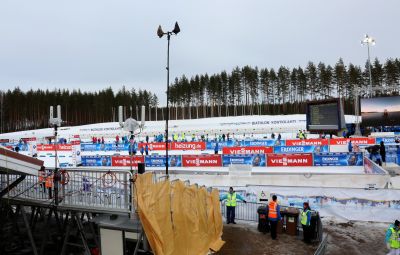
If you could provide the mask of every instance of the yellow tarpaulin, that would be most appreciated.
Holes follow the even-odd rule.
[[[224,243],[221,238],[223,225],[219,201],[219,194],[218,190],[213,189],[210,194],[204,187],[199,188],[195,185],[187,186],[181,181],[177,181],[171,182],[167,180],[153,184],[153,177],[151,173],[138,176],[135,182],[135,199],[137,206],[137,210],[151,248],[156,255],[206,255],[210,250],[215,251],[220,250]]]

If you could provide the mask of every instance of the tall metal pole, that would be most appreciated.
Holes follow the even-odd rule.
[[[170,39],[170,32],[168,32],[167,35],[168,46],[167,47],[167,68],[166,66],[167,72],[167,108],[166,123],[166,127],[165,131],[166,137],[165,136],[166,150],[166,173],[167,177],[169,176],[168,167],[168,143],[169,145],[168,136],[168,130],[169,112],[169,57]]]
[[[372,76],[371,69],[370,52],[370,44],[369,40],[367,44],[368,52],[368,60],[369,76],[369,94],[371,98],[373,93],[372,82]]]

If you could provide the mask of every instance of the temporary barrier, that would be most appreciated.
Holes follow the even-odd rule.
[[[329,146],[325,145],[305,145],[303,146],[275,146],[274,149],[274,153],[313,153],[328,152],[329,150]]]
[[[159,155],[155,156],[151,155],[153,156],[145,156],[145,163],[146,167],[165,167],[166,165],[166,156],[164,155]],[[182,165],[182,156],[178,155],[169,155],[168,158],[168,165],[171,167],[181,167]]]
[[[111,157],[109,156],[82,156],[81,161],[82,159],[82,166],[111,166]]]
[[[139,143],[138,149],[139,148],[147,146],[145,145],[147,144],[150,151],[166,150],[166,143],[164,142],[153,142],[151,143]],[[171,143],[167,143],[169,144],[169,149],[171,149]]]
[[[222,159],[221,155],[182,155],[182,166],[185,167],[221,167],[222,165]]]
[[[363,145],[372,145],[376,143],[376,142],[375,138],[367,137],[358,137],[356,138],[341,138],[331,139],[330,141],[330,145],[346,145],[351,141],[354,146],[354,144]]]
[[[144,157],[142,156],[138,156],[134,155],[136,156],[112,156],[111,159],[111,166],[115,167],[122,166],[132,166],[137,167],[138,163],[144,163]]]
[[[329,140],[327,139],[304,139],[300,140],[298,139],[294,140],[295,139],[291,140],[286,140],[286,146],[296,146],[313,145],[329,145]]]
[[[219,194],[218,190],[214,190],[210,193],[203,187],[198,189],[197,186],[187,186],[180,180],[170,183],[168,180],[157,183],[152,182],[152,173],[142,175],[138,175],[135,185],[137,192],[134,193],[138,208],[137,209],[140,219],[150,245],[154,253],[159,255],[202,254],[207,254],[210,250],[217,251],[222,247],[224,243],[221,238],[222,234],[222,220],[219,202]]]
[[[171,150],[204,150],[206,149],[206,145],[205,142],[172,142],[171,145]]]
[[[72,145],[70,144],[57,144],[57,146],[56,146],[53,144],[38,144],[37,147],[37,151],[55,151],[55,148],[57,148],[57,151],[71,151],[72,149]]]
[[[247,147],[224,147],[222,151],[224,155],[225,154],[260,154],[273,153],[273,147],[259,146],[249,146]]]
[[[267,154],[267,166],[271,167],[288,166],[313,166],[313,157],[311,153],[306,153],[308,154]]]
[[[363,153],[315,153],[314,156],[314,166],[362,166],[363,164]]]
[[[229,155],[227,154],[222,156],[223,167],[224,166],[228,166],[232,164],[253,165],[251,166],[257,167],[266,166],[266,159],[265,154],[256,154],[244,155],[236,154],[238,155],[233,154]]]
[[[387,172],[381,168],[381,167],[371,160],[369,158],[365,157],[364,158],[364,172],[367,174],[387,174]]]

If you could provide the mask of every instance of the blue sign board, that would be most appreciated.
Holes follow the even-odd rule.
[[[166,157],[165,155],[162,155],[158,156],[145,156],[145,163],[146,167],[165,167],[166,163]],[[169,166],[172,167],[181,167],[182,165],[182,159],[180,155],[170,155],[168,156]]]
[[[302,146],[275,146],[274,149],[274,153],[290,154],[291,153],[314,153],[329,152],[329,146],[325,145],[306,145]]]
[[[240,154],[234,155],[236,154],[225,154],[227,155],[222,155],[222,158],[223,166],[228,166],[232,164],[240,164],[251,165],[256,167],[260,166],[266,166],[266,159],[265,154],[248,154],[244,155]]]
[[[109,156],[82,156],[81,160],[82,164],[82,166],[111,166],[111,157]]]
[[[363,154],[361,153],[315,153],[314,156],[314,166],[363,166]]]

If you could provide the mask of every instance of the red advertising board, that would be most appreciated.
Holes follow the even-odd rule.
[[[303,154],[268,154],[267,157],[267,166],[270,167],[294,166],[313,166],[313,158],[311,153],[305,153]]]
[[[273,153],[273,147],[259,146],[248,146],[244,147],[223,147],[222,150],[223,154],[260,154]]]
[[[80,145],[80,140],[73,140],[72,142],[71,140],[71,145]]]
[[[53,144],[38,144],[37,146],[37,150],[40,151],[55,151],[55,145]],[[57,151],[71,151],[72,149],[72,145],[70,144],[57,144]]]
[[[222,160],[221,155],[182,155],[182,166],[185,167],[221,167],[222,165]]]
[[[307,139],[303,140],[298,139],[294,140],[286,140],[286,146],[296,146],[313,145],[329,145],[329,140],[327,139]]]
[[[131,157],[129,156],[112,156],[111,159],[111,163],[113,167],[130,166],[131,166]],[[144,156],[133,156],[132,159],[132,166],[137,167],[138,163],[144,163]]]
[[[8,143],[9,141],[9,139],[0,139],[0,143]]]
[[[174,142],[172,143],[171,144],[171,150],[205,150],[206,148],[206,143],[204,142]]]
[[[359,144],[368,145],[374,145],[376,141],[375,142],[375,138],[361,137],[357,138],[343,138],[331,139],[330,141],[330,145],[347,145],[350,140],[354,146],[355,143],[356,144],[361,145]]]
[[[150,151],[165,150],[166,148],[166,143],[162,142],[155,142],[151,143],[148,143],[148,147]],[[138,146],[139,149],[146,146],[146,143],[139,143]],[[171,148],[171,143],[169,143],[169,148]]]

